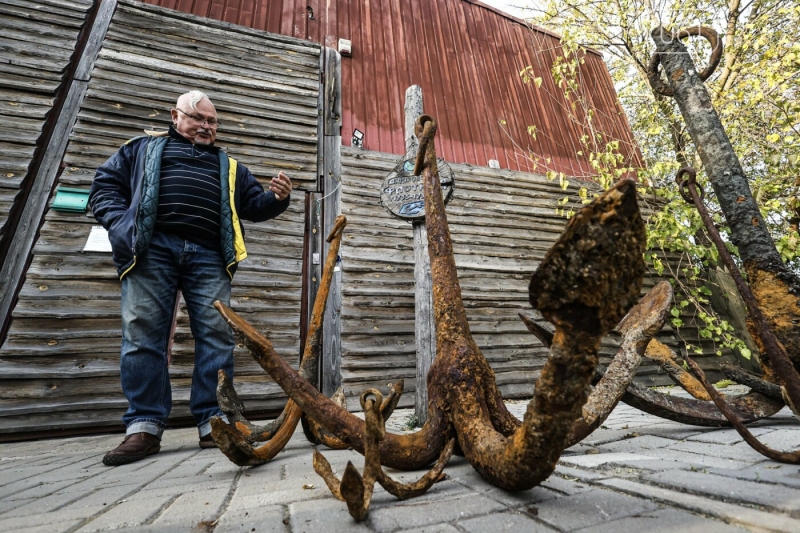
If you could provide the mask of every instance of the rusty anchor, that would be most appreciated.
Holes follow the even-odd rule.
[[[275,421],[260,427],[252,425],[244,415],[244,404],[239,398],[229,377],[221,369],[218,378],[217,395],[220,408],[228,416],[229,424],[219,417],[211,418],[212,435],[219,448],[231,461],[240,466],[258,465],[269,461],[283,449],[291,437],[303,415],[302,409],[290,399],[281,414]],[[322,320],[343,232],[347,222],[345,217],[338,216],[327,239],[331,245],[327,254],[319,290],[316,297],[309,328],[309,333],[299,371],[303,379],[309,379],[310,370],[319,359]],[[311,419],[304,427],[309,440],[315,444],[321,443],[333,449],[348,448],[347,444],[327,433]],[[390,393],[378,406],[384,419],[389,417],[396,406],[403,391],[403,382],[392,384]],[[331,400],[345,409],[344,394],[339,389]],[[267,441],[259,447],[253,444],[263,441]],[[267,340],[269,350],[275,351]]]
[[[574,216],[532,277],[529,289],[531,303],[555,326],[550,353],[523,421],[507,412],[492,371],[471,336],[461,296],[439,182],[433,141],[437,123],[425,114],[417,120],[416,131],[421,144],[416,166],[423,176],[437,338],[437,357],[428,375],[428,420],[420,431],[407,436],[382,432],[384,439],[378,439],[374,428],[325,397],[275,353],[268,341],[231,310],[219,304],[218,309],[249,348],[254,357],[308,417],[318,423],[338,439],[365,455],[377,449],[380,464],[408,470],[423,467],[442,457],[453,437],[470,463],[488,482],[508,490],[524,490],[539,484],[551,474],[588,397],[600,339],[618,323],[639,296],[643,274],[644,226],[636,203],[635,184],[630,179],[619,182]],[[347,506],[355,518],[364,517],[368,503],[369,485],[381,475],[370,465]],[[378,396],[363,399],[368,413],[374,411]],[[342,483],[357,476],[348,473],[338,486],[341,497]],[[335,494],[337,484],[326,478]]]

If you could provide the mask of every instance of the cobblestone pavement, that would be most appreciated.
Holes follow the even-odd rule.
[[[507,493],[484,482],[462,457],[453,457],[446,470],[447,478],[422,496],[401,503],[377,486],[369,516],[364,524],[353,523],[343,503],[334,499],[311,467],[311,448],[299,430],[285,449],[271,463],[255,468],[237,468],[217,450],[199,450],[194,429],[167,430],[160,453],[135,464],[112,468],[101,465],[102,455],[121,441],[121,435],[101,436],[0,444],[0,531],[85,532],[104,531],[185,532],[393,532],[397,531],[443,533],[583,531],[602,532],[684,532],[767,531],[800,532],[800,467],[771,462],[751,449],[733,430],[700,428],[669,422],[620,404],[604,426],[564,454],[555,473],[541,486],[521,493]],[[786,409],[773,418],[752,425],[753,432],[769,445],[784,450],[800,448],[800,426]],[[363,466],[362,457],[354,452],[322,450],[336,471],[341,473],[348,460]],[[399,432],[411,413],[406,410],[394,414],[388,430]],[[421,474],[391,471],[396,478],[413,481]],[[509,403],[513,413],[522,416],[526,403]]]

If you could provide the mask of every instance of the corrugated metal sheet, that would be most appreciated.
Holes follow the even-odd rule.
[[[439,120],[438,153],[448,161],[487,166],[490,159],[498,160],[502,168],[541,172],[549,168],[575,176],[592,174],[587,161],[577,155],[583,133],[568,114],[570,104],[548,74],[556,57],[561,53],[558,38],[547,31],[527,26],[519,20],[473,0],[177,0],[145,0],[150,3],[195,14],[317,42],[336,48],[339,38],[352,40],[352,56],[342,60],[343,98],[343,139],[347,145],[355,128],[365,133],[365,149],[401,154],[405,152],[403,107],[405,88],[416,83],[423,88],[426,111]],[[619,105],[613,85],[599,54],[588,54],[580,76],[595,112],[594,127],[611,139],[620,139],[623,153],[631,160],[639,157],[628,123]],[[519,72],[528,65],[544,81],[539,89],[521,84]],[[527,135],[528,126],[537,126],[536,140]],[[538,163],[531,161],[531,153],[541,157]],[[309,6],[315,18],[309,18]]]
[[[258,176],[267,178],[282,169],[290,173],[299,189],[316,188],[317,135],[320,45],[219,23],[198,22],[195,17],[123,0],[115,14],[91,80],[65,159],[67,167],[59,183],[88,190],[96,168],[124,142],[147,128],[166,127],[177,96],[189,88],[202,88],[213,98],[223,123],[218,142]],[[0,433],[117,424],[127,405],[119,383],[120,316],[119,283],[109,254],[81,252],[94,220],[91,215],[48,211],[5,343],[0,351]],[[298,190],[289,210],[276,220],[260,224],[246,224],[249,257],[241,266],[234,281],[232,306],[272,340],[280,354],[295,362],[299,349],[304,219],[303,193]],[[174,400],[173,417],[187,416],[193,357],[192,340],[184,307],[180,309],[170,370]],[[251,409],[278,407],[285,400],[282,393],[241,347],[235,354],[238,387]]]
[[[16,0],[0,0],[0,155],[0,242],[6,234],[8,217],[26,178],[39,139],[74,50],[79,32],[92,5],[92,0],[53,1],[43,0],[32,2]]]

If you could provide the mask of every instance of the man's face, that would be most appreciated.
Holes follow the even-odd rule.
[[[208,98],[204,98],[197,103],[197,108],[193,109],[189,106],[188,101],[179,101],[177,107],[172,110],[172,118],[177,132],[194,144],[205,146],[213,144],[215,140],[218,122],[215,107]]]

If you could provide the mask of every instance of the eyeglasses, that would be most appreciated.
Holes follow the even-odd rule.
[[[211,128],[215,128],[219,127],[221,123],[216,119],[212,118],[208,119],[188,113],[178,108],[176,108],[177,111],[185,115],[195,121],[196,123],[201,124],[205,123]]]

